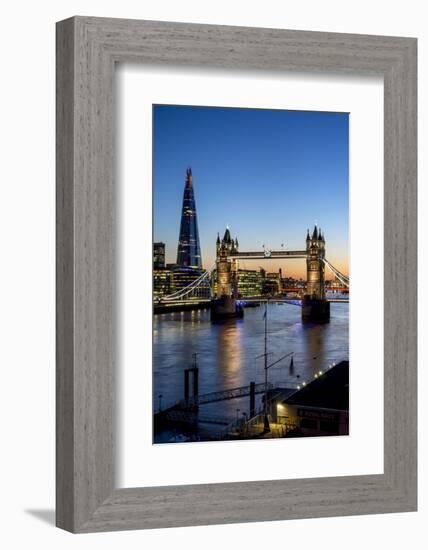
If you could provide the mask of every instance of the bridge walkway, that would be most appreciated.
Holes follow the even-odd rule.
[[[178,402],[176,406],[183,408],[213,403],[226,400],[250,396],[250,385],[244,386],[200,395],[196,398],[191,397],[187,401],[183,399]],[[255,384],[254,388],[255,394],[260,394],[266,392],[266,387],[265,383]],[[275,387],[271,383],[267,383],[267,389],[270,390]]]

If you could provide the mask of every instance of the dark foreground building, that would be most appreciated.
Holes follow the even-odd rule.
[[[179,238],[177,256],[177,266],[187,268],[202,269],[202,262],[199,239],[195,199],[194,194],[192,174],[191,168],[186,169],[186,177],[183,198],[181,221]]]
[[[295,429],[288,432],[287,437],[310,436],[349,435],[349,361],[342,361],[326,371],[316,374],[316,378],[286,399],[277,401],[274,411],[277,421],[294,425]]]

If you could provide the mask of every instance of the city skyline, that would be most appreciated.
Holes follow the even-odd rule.
[[[222,235],[228,225],[234,237],[238,237],[241,250],[262,250],[263,245],[270,249],[300,249],[304,247],[307,228],[312,229],[315,223],[322,228],[330,261],[343,273],[348,274],[348,141],[349,122],[347,113],[333,113],[155,105],[153,109],[153,189],[154,241],[165,242],[166,263],[175,263],[179,236],[184,177],[188,168],[192,168],[193,182],[198,219],[203,267],[209,269],[214,263],[217,234]],[[257,269],[261,267],[271,272],[281,268],[285,277],[306,278],[306,262],[302,260],[282,260],[254,261],[239,261],[242,269]]]

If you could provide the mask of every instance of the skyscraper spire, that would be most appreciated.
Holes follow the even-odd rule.
[[[191,186],[192,184],[192,172],[191,167],[188,167],[186,170],[186,186]]]
[[[177,265],[181,267],[189,267],[199,269],[202,267],[202,263],[199,239],[196,208],[193,184],[192,171],[190,167],[186,169],[186,177],[183,197],[182,212],[179,238],[177,256]]]

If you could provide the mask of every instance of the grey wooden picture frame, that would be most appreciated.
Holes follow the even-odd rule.
[[[417,41],[413,38],[345,34],[82,17],[74,17],[57,23],[57,236],[56,469],[56,525],[72,532],[85,532],[292,519],[298,518],[413,511],[417,509],[417,301],[416,278],[417,256],[417,186]],[[384,460],[384,474],[339,477],[116,489],[114,482],[115,458],[115,269],[114,94],[114,69],[117,62],[130,62],[258,71],[290,71],[383,76],[384,84]]]

